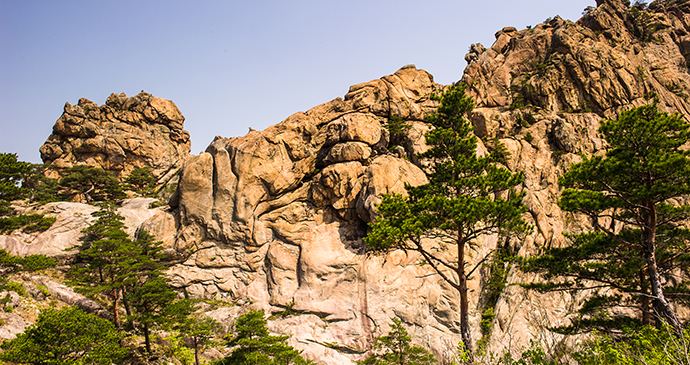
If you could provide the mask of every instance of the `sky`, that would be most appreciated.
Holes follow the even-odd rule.
[[[522,29],[556,15],[576,21],[586,6],[596,6],[595,0],[428,0],[424,1],[392,0],[228,0],[224,1],[138,0],[99,1],[53,0],[0,0],[0,152],[17,153],[20,160],[41,163],[39,149],[51,133],[53,125],[62,112],[65,101],[75,105],[82,96],[102,105],[111,93],[125,93],[130,97],[143,90],[174,102],[186,117],[185,128],[191,134],[193,154],[201,153],[216,135],[228,137],[245,135],[250,128],[261,130],[290,116],[346,94],[350,86],[392,74],[404,65],[412,64],[431,73],[437,83],[450,84],[460,79],[466,64],[464,57],[472,43],[481,43],[488,48],[495,41],[494,33],[507,25]]]

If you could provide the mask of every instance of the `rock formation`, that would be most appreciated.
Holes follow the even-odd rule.
[[[65,104],[63,113],[53,126],[53,132],[40,149],[42,161],[50,165],[49,174],[57,178],[62,170],[80,164],[86,164],[102,168],[111,172],[117,177],[126,177],[134,168],[151,167],[152,173],[161,182],[166,182],[175,176],[191,149],[191,144],[188,132],[183,129],[184,116],[172,101],[155,97],[143,91],[129,99],[124,93],[110,95],[105,104],[100,106],[85,98],[81,98],[77,105]]]
[[[447,362],[453,357],[460,339],[457,294],[414,253],[397,251],[384,256],[368,256],[362,239],[384,193],[405,193],[404,184],[418,185],[427,181],[415,154],[424,150],[425,117],[438,106],[430,95],[444,91],[427,72],[408,65],[390,76],[351,87],[346,96],[291,116],[274,126],[236,138],[217,137],[203,154],[186,158],[170,210],[146,211],[151,217],[140,226],[159,237],[180,261],[169,272],[174,286],[194,296],[231,299],[239,305],[221,315],[237,316],[249,307],[263,309],[279,317],[269,323],[274,331],[293,335],[290,341],[308,357],[327,364],[341,364],[364,357],[374,337],[387,332],[391,316],[399,317],[417,343]],[[687,59],[690,48],[690,2],[678,0],[656,1],[645,8],[620,0],[600,0],[576,23],[558,17],[528,29],[503,28],[490,48],[475,43],[465,58],[469,62],[461,81],[467,84],[477,106],[470,116],[480,140],[479,154],[499,141],[511,152],[506,164],[510,170],[525,172],[525,202],[534,231],[525,237],[499,242],[524,255],[565,242],[563,234],[589,228],[585,219],[562,212],[556,204],[560,190],[557,178],[583,155],[601,154],[606,146],[596,133],[601,118],[613,118],[626,108],[647,103],[646,97],[657,95],[661,108],[689,115],[690,76]],[[48,141],[40,151],[58,169],[85,162],[123,173],[133,166],[152,165],[161,177],[176,169],[189,148],[180,113],[171,102],[141,94],[131,98],[112,95],[101,108],[83,98],[76,107],[67,104]],[[550,347],[564,339],[547,331],[546,326],[563,323],[580,297],[566,293],[541,295],[508,285],[496,303],[487,303],[484,293],[489,270],[479,269],[470,281],[472,336],[479,340],[481,313],[487,304],[494,306],[495,320],[488,337],[489,351],[517,350],[534,338]],[[165,153],[152,153],[154,146],[134,148],[129,139],[141,138],[129,128],[134,125],[157,136],[169,136],[170,142],[160,142]],[[413,126],[404,135],[391,137],[384,124],[395,114]],[[469,261],[477,263],[499,244],[493,235],[483,238]],[[531,279],[511,268],[506,284],[516,284]],[[117,133],[107,134],[101,123],[116,123]],[[297,315],[280,315],[288,308]]]
[[[361,240],[383,194],[404,191],[404,184],[421,184],[426,180],[413,155],[423,150],[424,117],[437,106],[429,95],[443,91],[426,72],[408,66],[382,79],[353,86],[347,96],[294,115],[273,127],[238,138],[217,138],[205,152],[188,160],[181,175],[177,212],[163,213],[146,223],[149,227],[178,225],[177,234],[164,236],[168,244],[187,254],[187,260],[173,268],[174,284],[197,296],[226,296],[275,313],[289,306],[300,315],[274,320],[274,329],[294,335],[292,342],[310,358],[333,364],[359,358],[369,347],[373,337],[387,331],[390,316],[401,318],[418,342],[444,359],[452,357],[459,338],[456,294],[413,253],[396,251],[383,258],[367,256]],[[688,114],[688,70],[684,54],[689,42],[690,9],[682,1],[657,2],[644,10],[619,0],[602,1],[576,23],[557,17],[530,29],[503,28],[489,49],[474,44],[466,58],[469,63],[461,81],[469,85],[477,106],[471,117],[483,147],[497,138],[511,153],[506,165],[513,171],[525,171],[525,200],[535,231],[524,239],[507,242],[521,254],[535,253],[543,246],[562,244],[564,232],[575,232],[587,227],[585,220],[562,212],[555,203],[559,197],[558,177],[583,154],[601,153],[606,146],[596,133],[600,119],[615,117],[622,109],[647,103],[645,96],[655,93],[664,109]],[[562,340],[544,328],[562,323],[578,298],[567,294],[538,295],[510,285],[495,304],[496,317],[489,342],[491,350],[517,349],[534,337],[550,346]],[[471,280],[473,332],[478,340],[484,286],[488,273],[484,268]],[[392,144],[384,123],[395,114],[414,125],[397,147]],[[496,246],[496,237],[485,237],[472,258],[476,263]],[[512,269],[508,285],[529,279]]]

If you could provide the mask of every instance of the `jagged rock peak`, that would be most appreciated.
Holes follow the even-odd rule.
[[[690,74],[687,69],[690,56],[690,3],[686,0],[653,2],[646,7],[623,0],[597,1],[598,8],[587,8],[582,18],[576,22],[564,20],[557,16],[533,27],[516,31],[507,27],[496,33],[497,40],[488,50],[480,45],[473,45],[466,57],[468,64],[462,81],[468,84],[480,107],[529,108],[554,112],[592,111],[603,117],[615,117],[623,108],[646,103],[645,97],[655,93],[668,110],[689,114],[686,100],[690,92]]]
[[[75,165],[86,164],[102,168],[112,172],[115,176],[124,177],[135,168],[151,167],[154,175],[162,182],[174,176],[190,153],[191,147],[189,133],[183,129],[184,117],[173,101],[155,97],[143,91],[129,98],[123,93],[110,95],[102,106],[82,97],[76,105],[65,104],[63,113],[53,126],[53,132],[40,148],[42,161],[50,165],[49,172],[54,177],[60,176],[61,171]]]

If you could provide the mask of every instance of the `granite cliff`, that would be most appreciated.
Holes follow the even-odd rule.
[[[400,317],[417,344],[431,349],[439,358],[449,360],[454,356],[460,336],[457,294],[412,252],[395,251],[386,256],[368,256],[362,238],[376,213],[376,205],[385,193],[404,192],[404,184],[422,184],[427,180],[414,154],[424,150],[425,117],[438,106],[430,95],[444,91],[426,71],[408,65],[388,77],[352,86],[345,96],[293,115],[268,129],[233,138],[217,137],[203,154],[185,157],[188,150],[171,148],[169,157],[149,156],[149,151],[123,147],[133,138],[122,131],[108,137],[87,126],[102,115],[116,115],[111,100],[99,108],[85,100],[74,107],[67,105],[48,142],[41,149],[44,160],[59,168],[76,163],[89,163],[115,171],[127,171],[125,160],[155,167],[163,177],[184,161],[177,190],[167,210],[145,211],[151,218],[132,221],[132,225],[148,230],[164,242],[177,261],[169,272],[174,286],[194,296],[228,299],[238,304],[232,316],[250,307],[278,314],[289,308],[296,315],[278,316],[269,323],[274,331],[293,335],[290,343],[320,363],[339,364],[362,358],[377,335],[387,332],[390,317]],[[525,256],[564,241],[563,232],[576,232],[588,227],[586,220],[563,212],[556,205],[559,195],[558,177],[582,156],[602,153],[606,146],[596,133],[600,119],[616,117],[621,110],[647,103],[646,97],[657,94],[662,109],[689,115],[690,1],[670,0],[653,2],[646,8],[620,0],[597,0],[597,8],[588,8],[577,23],[556,17],[529,29],[505,28],[496,33],[496,42],[487,49],[479,44],[471,45],[463,78],[477,104],[470,117],[480,139],[479,154],[498,140],[511,152],[505,166],[514,171],[525,171],[524,191],[529,220],[536,229],[527,237],[502,242]],[[491,351],[516,350],[535,338],[549,346],[558,346],[564,339],[544,329],[564,322],[580,297],[565,293],[541,295],[508,285],[496,302],[488,341]],[[125,100],[113,95],[134,120],[163,120],[159,124],[137,123],[116,116],[121,125],[149,132],[154,125],[164,138],[153,145],[189,144],[177,109],[144,93]],[[477,271],[470,282],[473,336],[479,340],[481,313],[485,305],[489,268]],[[478,262],[499,244],[494,235],[483,238],[469,260]],[[403,135],[391,136],[384,124],[395,114],[413,126]],[[529,278],[509,266],[508,284],[523,282]]]

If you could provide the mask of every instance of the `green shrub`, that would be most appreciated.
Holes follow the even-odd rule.
[[[659,329],[646,325],[641,331],[625,331],[625,336],[618,338],[600,335],[585,343],[573,356],[579,365],[596,365],[600,364],[615,365],[633,365],[640,364],[653,365],[690,364],[690,330],[686,329],[682,338],[676,337],[673,333],[673,329],[666,326]]]
[[[0,355],[0,360],[13,363],[28,364],[99,364],[108,365],[112,363],[120,363],[128,351],[120,345],[120,341],[123,337],[111,322],[73,307],[66,307],[60,310],[49,308],[40,314],[36,323],[30,326],[13,340],[4,342],[0,347],[4,350]]]
[[[7,286],[10,291],[13,291],[21,296],[26,296],[26,288],[21,283],[9,280],[7,282]]]
[[[525,136],[524,139],[526,142],[531,143],[534,141],[534,138],[531,133],[528,132]]]

